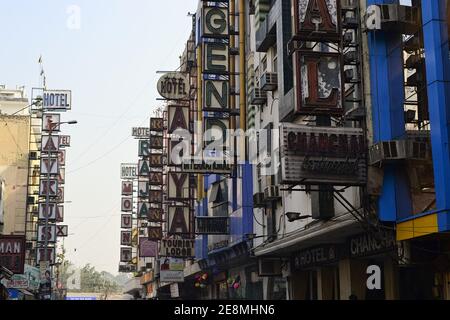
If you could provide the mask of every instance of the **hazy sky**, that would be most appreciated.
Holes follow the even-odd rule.
[[[63,115],[63,120],[79,120],[79,125],[63,127],[63,133],[72,135],[72,146],[67,153],[65,201],[73,201],[65,206],[65,224],[69,224],[69,233],[73,234],[65,240],[69,259],[79,265],[90,263],[100,269],[116,274],[119,262],[120,232],[120,162],[137,162],[137,142],[131,138],[131,126],[148,126],[146,119],[151,115],[151,110],[158,105],[156,88],[157,70],[172,70],[176,68],[190,31],[192,20],[186,13],[196,11],[198,0],[34,0],[1,0],[0,21],[0,37],[2,44],[0,51],[0,83],[8,86],[25,85],[31,97],[31,88],[39,86],[39,71],[38,58],[42,53],[48,89],[71,89],[73,97],[73,110]],[[76,16],[77,10],[80,14],[80,20]]]

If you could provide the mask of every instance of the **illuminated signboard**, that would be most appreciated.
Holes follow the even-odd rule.
[[[314,127],[309,126],[284,123],[281,126],[282,142],[281,140],[282,180],[283,183],[292,183],[344,185],[365,185],[367,177],[366,168],[366,144],[362,129],[358,128]]]

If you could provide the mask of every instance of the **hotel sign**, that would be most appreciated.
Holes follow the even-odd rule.
[[[293,264],[295,269],[301,269],[310,267],[314,267],[339,261],[339,248],[334,245],[323,245],[316,247],[312,248],[301,251],[295,254]]]
[[[315,127],[286,123],[281,124],[281,139],[282,183],[294,183],[320,184],[343,185],[364,185],[367,179],[366,148],[365,140],[362,129],[357,128]]]
[[[72,100],[71,91],[67,90],[45,90],[43,94],[43,110],[60,111],[64,111],[71,110],[72,106]]]
[[[121,164],[121,179],[131,179],[129,180],[137,179],[138,177],[138,165],[136,164]]]
[[[189,78],[187,74],[179,72],[169,72],[162,76],[159,80],[157,86],[158,91],[161,96],[168,100],[183,100],[189,98],[189,93],[190,87]]]
[[[132,136],[136,138],[149,138],[150,136],[150,128],[140,127],[136,127],[132,128]]]

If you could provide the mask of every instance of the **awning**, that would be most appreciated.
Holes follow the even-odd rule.
[[[300,230],[266,245],[253,250],[256,257],[262,256],[285,257],[290,257],[294,251],[298,251],[309,247],[324,244],[343,242],[348,237],[357,234],[363,230],[361,226],[350,213],[347,213],[325,222],[320,222],[306,229]]]

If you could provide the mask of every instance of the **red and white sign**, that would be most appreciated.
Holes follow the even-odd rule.
[[[59,159],[55,158],[49,158],[51,159],[46,158],[42,158],[41,161],[41,174],[44,175],[49,175],[47,174],[53,175],[57,175],[58,173],[59,165]]]
[[[58,187],[57,195],[57,199],[56,199],[58,203],[64,203],[64,187],[60,186],[62,187]]]
[[[71,136],[65,135],[60,135],[59,138],[59,146],[62,148],[66,147],[70,147],[71,145]]]
[[[121,211],[126,212],[131,212],[133,209],[133,199],[128,197],[123,197],[122,200]]]
[[[133,182],[131,181],[122,181],[122,195],[125,196],[132,196],[133,194]]]
[[[131,229],[132,227],[132,215],[128,214],[125,214],[121,215],[121,228],[124,229]]]
[[[66,150],[60,150],[58,153],[58,164],[61,166],[65,166],[66,162]]]
[[[59,136],[54,135],[50,136],[46,135],[43,135],[42,138],[41,147],[41,151],[46,152],[58,152],[59,150]]]
[[[60,131],[60,114],[44,114],[43,117],[42,130],[45,132],[51,132],[51,131],[55,132],[56,131]]]
[[[58,181],[55,179],[51,179],[49,180],[45,179],[41,179],[40,184],[40,190],[39,192],[40,196],[45,196],[50,195],[48,196],[54,197],[58,195]]]

